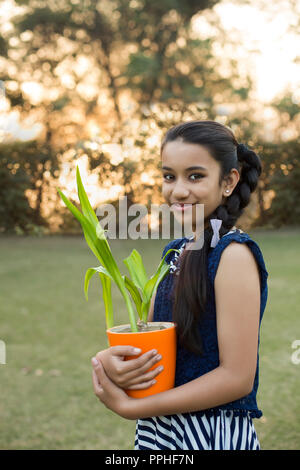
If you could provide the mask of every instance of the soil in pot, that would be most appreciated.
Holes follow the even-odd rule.
[[[156,325],[152,323],[137,322],[138,332],[145,332],[162,330],[167,328],[164,324],[160,324],[160,323]],[[122,325],[114,327],[110,330],[116,333],[132,333],[131,327],[128,325]]]

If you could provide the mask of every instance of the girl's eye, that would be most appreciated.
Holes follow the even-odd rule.
[[[195,177],[197,178],[192,178],[192,182],[193,181],[203,178],[203,175],[201,174],[191,174],[190,177]],[[171,180],[173,177],[173,175],[169,174],[165,174],[164,177],[167,181],[171,181]],[[170,177],[172,178],[167,178]]]
[[[163,174],[164,180],[165,178],[168,182],[169,181],[168,176],[172,176],[171,177],[173,176],[169,174],[165,174],[164,176]]]
[[[197,178],[195,179],[199,179],[203,178],[203,175],[202,174],[193,174],[190,176],[194,176]]]

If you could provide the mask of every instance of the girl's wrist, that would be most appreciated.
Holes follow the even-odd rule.
[[[123,417],[132,420],[143,419],[159,415],[158,414],[158,400],[162,393],[157,394],[142,398],[134,398],[128,397],[127,403],[125,404],[123,412],[124,412]]]
[[[135,420],[139,418],[139,401],[144,399],[138,399],[130,397],[128,397],[128,399],[120,406],[120,410],[118,414],[124,418],[130,420]]]

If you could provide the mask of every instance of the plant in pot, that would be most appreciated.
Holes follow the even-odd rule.
[[[147,396],[167,390],[174,386],[176,358],[176,325],[171,322],[155,322],[147,323],[147,320],[151,299],[159,284],[169,271],[169,266],[164,260],[170,251],[180,251],[176,249],[169,249],[160,262],[154,275],[148,279],[141,255],[134,249],[128,257],[123,260],[131,276],[122,275],[114,258],[102,227],[89,201],[82,183],[78,166],[76,172],[77,190],[82,212],[58,189],[61,198],[74,217],[80,222],[87,244],[102,265],[90,268],[86,271],[84,286],[85,296],[88,301],[88,288],[90,280],[94,274],[98,272],[102,285],[103,299],[105,308],[106,326],[106,332],[110,346],[123,345],[130,345],[141,349],[141,354],[155,348],[163,356],[160,362],[165,367],[157,378],[156,383],[146,390],[127,390],[128,395],[137,398]],[[129,325],[114,326],[113,309],[111,290],[111,281],[116,283],[124,299],[129,317]],[[131,299],[133,300],[136,310],[134,311]],[[136,321],[136,312],[139,318],[140,321]],[[124,360],[129,360],[134,357],[128,357]]]

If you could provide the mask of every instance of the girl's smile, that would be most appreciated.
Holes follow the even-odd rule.
[[[182,212],[184,211],[191,210],[194,204],[189,204],[173,203],[171,209],[177,211]]]

